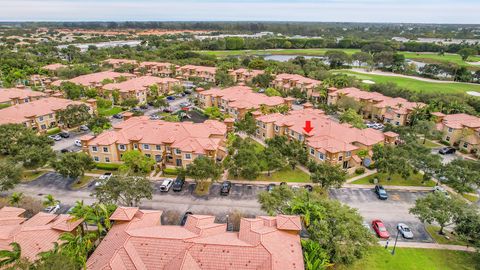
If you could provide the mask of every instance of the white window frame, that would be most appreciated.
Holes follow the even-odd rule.
[[[102,149],[104,153],[108,153],[109,151],[108,147],[103,146]]]
[[[150,150],[150,145],[148,144],[143,144],[142,147],[144,150]]]
[[[318,158],[321,160],[325,160],[325,154],[321,152],[318,152]]]
[[[92,146],[92,152],[98,152],[98,147],[96,146]]]
[[[192,159],[192,157],[191,153],[185,153],[185,159],[188,160]]]
[[[105,157],[105,161],[106,163],[110,163],[111,161],[110,162],[110,157]]]

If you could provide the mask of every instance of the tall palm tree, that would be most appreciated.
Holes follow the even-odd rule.
[[[43,206],[46,207],[52,206],[56,205],[60,203],[60,201],[55,199],[53,196],[54,195],[49,194],[44,197]]]
[[[15,192],[10,196],[9,203],[10,205],[18,207],[18,206],[22,200],[24,196],[22,192]]]
[[[4,268],[3,267],[19,261],[21,257],[21,248],[19,244],[15,242],[9,243],[12,248],[12,250],[0,250],[0,268]]]
[[[83,235],[80,233],[75,234],[69,233],[63,233],[59,238],[62,242],[60,247],[65,254],[74,258],[86,269],[87,254],[92,250],[96,236],[97,235],[90,233]]]

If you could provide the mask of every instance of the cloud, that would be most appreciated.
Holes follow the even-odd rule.
[[[7,21],[37,20],[58,21],[91,21],[96,20],[105,21],[114,20],[118,21],[133,20],[141,21],[156,20],[207,20],[211,21],[220,20],[251,21],[255,20],[270,21],[344,21],[367,22],[408,22],[431,23],[480,23],[480,3],[475,0],[425,0],[421,1],[405,0],[400,3],[396,0],[299,0],[295,1],[277,0],[203,0],[160,0],[154,1],[148,0],[17,0],[0,0],[0,20]]]

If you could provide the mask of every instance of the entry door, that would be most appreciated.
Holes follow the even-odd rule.
[[[176,166],[182,166],[182,160],[180,159],[176,159]]]
[[[343,164],[343,169],[348,169],[349,166],[348,161],[344,161]]]

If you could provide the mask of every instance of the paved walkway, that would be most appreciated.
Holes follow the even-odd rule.
[[[372,170],[370,170],[366,169],[366,172],[364,174],[358,175],[354,177],[347,179],[345,183],[347,184],[351,183],[355,181],[371,175],[377,173],[376,169]]]
[[[449,250],[463,251],[470,252],[475,252],[476,250],[475,248],[467,246],[455,245],[450,245],[433,243],[415,242],[402,242],[398,241],[397,243],[397,247],[421,248],[428,249]],[[389,249],[392,249],[394,244],[394,239],[389,242]],[[386,242],[387,241],[379,241],[379,245],[385,246]]]

